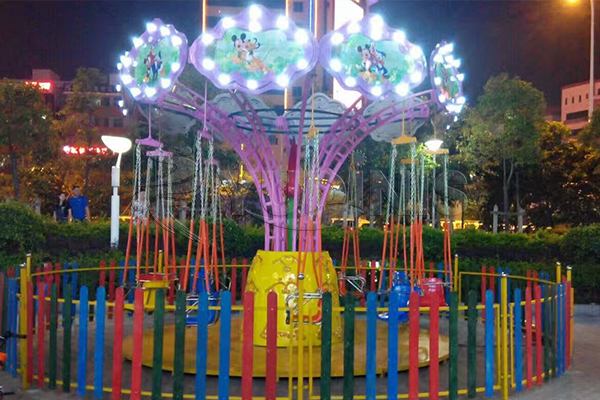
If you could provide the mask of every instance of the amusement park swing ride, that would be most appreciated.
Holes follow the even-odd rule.
[[[384,225],[384,240],[378,272],[378,294],[383,300],[391,292],[399,293],[400,307],[407,307],[410,293],[418,291],[422,306],[428,306],[431,292],[439,292],[440,305],[445,306],[444,289],[452,280],[449,222],[444,222],[443,280],[426,276],[423,244],[425,168],[425,156],[417,152],[415,133],[435,112],[456,116],[464,106],[460,61],[454,58],[452,44],[442,42],[434,48],[428,63],[422,49],[408,41],[404,32],[388,27],[380,16],[370,15],[325,34],[320,41],[285,16],[276,15],[262,6],[252,5],[234,17],[223,18],[214,29],[205,31],[188,49],[187,37],[159,19],[149,22],[143,35],[133,38],[133,48],[120,57],[119,67],[122,84],[133,100],[148,110],[149,137],[135,141],[134,189],[125,265],[135,269],[135,286],[145,288],[145,309],[152,312],[155,288],[178,288],[187,292],[188,311],[186,337],[187,354],[195,355],[198,293],[208,292],[210,306],[208,322],[218,326],[220,293],[229,288],[227,280],[218,163],[214,156],[214,140],[231,142],[257,189],[264,223],[265,243],[253,259],[244,290],[254,293],[256,307],[253,338],[241,337],[240,320],[233,318],[232,353],[243,341],[252,340],[255,354],[265,353],[267,294],[273,290],[278,296],[277,340],[279,377],[294,374],[284,363],[298,342],[298,327],[303,324],[302,335],[320,350],[322,293],[331,292],[334,310],[339,310],[341,294],[362,296],[366,288],[366,272],[360,258],[354,150],[368,136],[391,143],[390,176]],[[202,128],[196,136],[190,225],[182,225],[173,215],[173,153],[152,136],[153,108],[201,122]],[[350,163],[340,272],[336,274],[330,254],[322,247],[321,233],[323,212],[331,185],[347,159]],[[356,91],[363,97],[348,107],[315,90],[313,71],[319,64],[345,89]],[[303,78],[302,101],[279,115],[256,96],[271,90],[285,88]],[[224,93],[209,101],[206,89],[200,94],[177,80],[188,63]],[[332,376],[342,376],[343,353],[341,312],[332,312]],[[268,141],[269,134],[279,134],[286,146],[288,158],[281,166]],[[218,358],[209,355],[218,348],[218,335],[209,328],[208,373],[218,374]],[[188,237],[184,266],[176,267],[176,234]],[[427,331],[423,329],[419,345],[419,365],[429,364]],[[356,357],[364,353],[365,323],[357,320]],[[379,314],[377,340],[387,341],[388,314]],[[448,356],[448,340],[440,336],[440,360]],[[378,356],[378,370],[386,371],[384,342]],[[185,372],[195,373],[194,356],[185,358]],[[408,346],[408,333],[400,328],[399,346]],[[166,351],[164,357],[165,369],[173,368],[173,355]],[[407,368],[406,351],[400,351],[398,369]],[[240,361],[231,363],[231,376],[241,375]],[[430,72],[431,90],[417,90]],[[166,327],[164,342],[173,341],[174,329]],[[365,374],[364,363],[355,363],[355,375]],[[447,182],[447,154],[443,154],[443,174]],[[144,352],[144,365],[152,365],[152,354]],[[409,158],[399,160],[399,149],[408,150]],[[264,365],[255,364],[255,377],[264,372]],[[145,330],[144,341],[153,341],[152,330]],[[132,345],[130,336],[124,343],[126,357]],[[407,312],[399,312],[398,322],[406,322]],[[397,170],[401,176],[399,192],[395,186]],[[447,184],[443,206],[448,216]],[[155,229],[154,243],[150,243],[150,225]]]

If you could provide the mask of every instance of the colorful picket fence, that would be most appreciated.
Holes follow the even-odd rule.
[[[96,268],[80,268],[76,265],[50,266],[32,274],[29,261],[25,267],[11,274],[0,273],[0,331],[25,334],[23,338],[11,336],[6,343],[6,372],[14,376],[20,371],[24,389],[33,386],[102,398],[121,399],[124,394],[135,400],[143,397],[185,399],[341,399],[363,398],[367,400],[401,398],[416,399],[420,397],[456,399],[463,394],[472,399],[480,394],[506,399],[512,391],[520,392],[563,374],[569,369],[572,356],[572,290],[569,275],[565,278],[559,272],[555,282],[534,276],[516,277],[486,269],[479,273],[463,272],[458,281],[470,275],[481,279],[481,291],[470,290],[463,305],[459,290],[448,293],[448,307],[440,307],[434,292],[430,307],[419,307],[419,294],[412,292],[408,308],[398,308],[398,293],[391,292],[381,308],[381,298],[375,290],[369,291],[363,300],[347,293],[342,307],[333,307],[331,292],[322,295],[320,374],[312,369],[315,346],[310,340],[301,343],[295,357],[290,351],[289,367],[299,371],[300,378],[288,378],[287,393],[282,396],[282,384],[277,374],[277,319],[290,310],[277,307],[277,293],[269,293],[267,305],[255,305],[253,292],[245,292],[237,306],[235,289],[222,292],[219,306],[210,306],[207,292],[199,293],[196,347],[196,374],[192,384],[185,384],[184,363],[186,352],[186,293],[175,288],[158,289],[152,314],[145,313],[143,289],[126,290],[115,286],[120,268],[113,263]],[[244,341],[240,355],[231,351],[232,318],[242,318],[243,337],[252,338],[255,307],[267,308],[266,350],[265,357],[266,378],[256,378],[253,373],[254,352],[251,341]],[[408,373],[392,373],[378,377],[377,354],[378,314],[388,312],[387,369],[392,372],[398,368],[398,312],[408,312]],[[419,347],[420,326],[428,320],[430,357],[438,359],[438,340],[441,334],[449,336],[449,360],[442,363],[432,363],[428,371],[428,391],[420,392]],[[207,378],[209,309],[219,310],[219,373],[217,378]],[[366,347],[364,389],[357,390],[355,383],[355,326],[358,319],[366,319]],[[175,327],[174,364],[171,388],[165,388],[163,366],[165,316],[172,313]],[[343,320],[343,378],[332,378],[332,315],[341,311]],[[153,321],[154,335],[152,367],[142,367],[144,322],[147,318]],[[99,274],[100,286],[93,291],[79,284],[77,274],[96,270]],[[228,364],[234,357],[241,357],[243,364],[240,383],[233,386]],[[126,331],[134,335],[132,362],[123,361],[123,341]],[[459,351],[459,326],[466,325],[466,354]],[[240,268],[243,288],[248,266],[244,263],[231,269],[234,277]],[[302,367],[305,348],[309,358],[307,374]],[[476,355],[480,339],[484,346],[483,358]],[[381,379],[385,381],[385,392],[378,383]],[[440,368],[447,368],[448,374],[440,374]]]

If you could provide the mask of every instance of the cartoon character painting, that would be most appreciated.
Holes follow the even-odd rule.
[[[155,55],[155,49],[156,48],[152,47],[149,53],[144,60],[144,63],[146,67],[146,73],[143,81],[146,83],[150,82],[154,82],[158,79],[159,73],[161,73],[163,68],[163,64],[162,55],[160,51]]]
[[[374,77],[379,77],[388,78],[388,70],[385,66],[384,58],[386,57],[386,53],[382,51],[377,50],[375,43],[369,43],[364,46],[358,46],[356,49],[363,59],[362,64],[362,72],[370,75],[374,75]]]
[[[256,38],[252,39],[247,38],[247,34],[243,33],[238,37],[237,35],[233,35],[231,39],[236,53],[232,57],[232,61],[236,64],[241,66],[249,71],[256,71],[265,74],[274,72],[273,70],[266,65],[263,61],[256,56],[255,52],[260,49],[261,45]]]

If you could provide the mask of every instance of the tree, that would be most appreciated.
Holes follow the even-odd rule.
[[[515,176],[515,170],[535,162],[538,155],[538,144],[545,105],[544,95],[529,83],[517,78],[511,78],[505,73],[488,80],[476,106],[467,111],[457,144],[463,162],[470,167],[475,174],[500,174],[502,178],[503,208],[505,221],[505,230],[509,230],[509,213],[510,209],[509,192]]]
[[[559,122],[546,122],[541,133],[540,148],[540,160],[539,167],[530,169],[525,176],[524,193],[530,204],[528,212],[530,221],[538,227],[554,226],[559,223],[580,224],[588,224],[600,221],[600,160],[600,152],[578,140],[570,139],[571,131],[568,127]]]
[[[51,142],[44,137],[49,133],[50,113],[38,88],[33,86],[6,80],[0,81],[0,144],[4,146],[10,159],[14,199],[19,199],[20,193],[19,162],[20,158],[28,158],[38,159],[47,156]]]

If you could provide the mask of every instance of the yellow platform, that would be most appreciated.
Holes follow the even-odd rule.
[[[233,318],[231,334],[230,376],[241,376],[242,358],[242,318]],[[355,375],[360,376],[366,374],[366,320],[355,320]],[[208,375],[218,375],[219,359],[219,323],[208,328],[208,346],[207,369]],[[388,324],[383,322],[377,322],[377,373],[387,372],[387,356]],[[196,342],[197,330],[195,326],[186,327],[185,360],[184,373],[194,374],[196,362]],[[167,325],[164,330],[163,357],[163,370],[173,371],[174,341],[174,325]],[[278,347],[277,352],[277,369],[279,377],[288,377],[290,373],[290,357],[289,350],[293,351],[293,368],[295,368],[297,356],[297,347]],[[408,330],[406,326],[401,326],[399,330],[399,370],[406,370],[408,366]],[[333,377],[343,377],[343,346],[340,342],[332,344],[332,360],[331,365]],[[154,329],[146,329],[143,335],[143,366],[152,367]],[[262,346],[254,346],[254,368],[253,376],[258,377],[265,377],[266,348]],[[429,364],[429,335],[427,330],[421,330],[419,338],[419,361],[421,367]],[[312,375],[316,377],[320,376],[320,368],[321,346],[313,346],[312,351]],[[440,361],[448,358],[449,352],[449,342],[447,336],[440,336],[439,345]],[[130,335],[124,339],[123,350],[125,358],[131,360],[133,339]],[[304,366],[304,376],[308,376],[309,349],[305,347]],[[292,371],[292,376],[297,376],[297,371]]]

